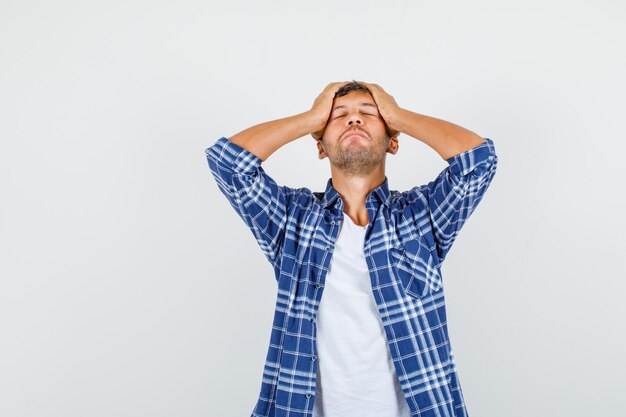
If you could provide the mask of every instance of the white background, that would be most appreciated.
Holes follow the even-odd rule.
[[[207,147],[250,126],[307,111],[328,82],[356,79],[381,85],[405,109],[454,122],[494,141],[499,160],[498,171],[482,202],[461,231],[442,268],[446,290],[450,336],[469,415],[487,417],[622,415],[626,348],[624,333],[625,250],[624,147],[626,7],[622,1],[470,1],[219,2],[215,1],[0,1],[0,417],[247,416],[256,404],[276,299],[273,271],[250,232],[218,189],[203,153]],[[314,140],[309,135],[280,148],[263,166],[279,184],[322,191],[330,174],[328,159],[318,160]],[[431,148],[414,138],[401,134],[399,154],[386,156],[390,189],[402,190],[431,181],[447,164]]]

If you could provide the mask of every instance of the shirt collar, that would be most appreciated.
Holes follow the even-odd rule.
[[[386,175],[383,183],[370,192],[366,198],[366,202],[376,199],[381,203],[390,206],[390,193],[388,185],[388,179]],[[336,202],[337,198],[340,197],[339,193],[335,189],[332,184],[332,178],[329,178],[327,182],[326,188],[324,192],[324,196],[322,202],[323,206],[326,207]]]

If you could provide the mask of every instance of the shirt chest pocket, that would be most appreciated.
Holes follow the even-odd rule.
[[[442,288],[442,280],[439,265],[429,249],[426,242],[422,241],[423,237],[411,239],[395,246],[390,249],[390,254],[391,266],[394,274],[398,277],[401,282],[405,292],[411,296],[417,298],[425,297],[431,293],[438,291]]]

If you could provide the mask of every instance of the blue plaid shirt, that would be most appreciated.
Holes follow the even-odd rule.
[[[461,228],[481,200],[495,174],[497,159],[493,142],[486,137],[484,143],[446,160],[449,165],[432,182],[401,192],[389,189],[386,175],[384,182],[368,194],[366,201],[369,223],[365,234],[364,252],[369,271],[373,293],[402,391],[414,417],[454,417],[467,415],[447,328],[445,301],[440,267]],[[251,417],[311,417],[316,393],[316,317],[340,224],[343,217],[343,202],[329,178],[324,192],[313,192],[309,189],[280,186],[261,168],[262,159],[223,137],[206,150],[209,167],[221,191],[254,235],[263,253],[273,267],[277,284],[277,301],[259,396]]]

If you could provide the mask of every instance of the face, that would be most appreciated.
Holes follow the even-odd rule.
[[[387,152],[394,154],[398,151],[397,138],[387,136],[385,123],[371,95],[366,92],[352,91],[347,94],[334,100],[332,109],[325,129],[323,138],[317,142],[319,156],[322,160],[326,155],[334,166],[348,174],[357,175],[363,175],[371,171],[373,167],[383,163]]]

